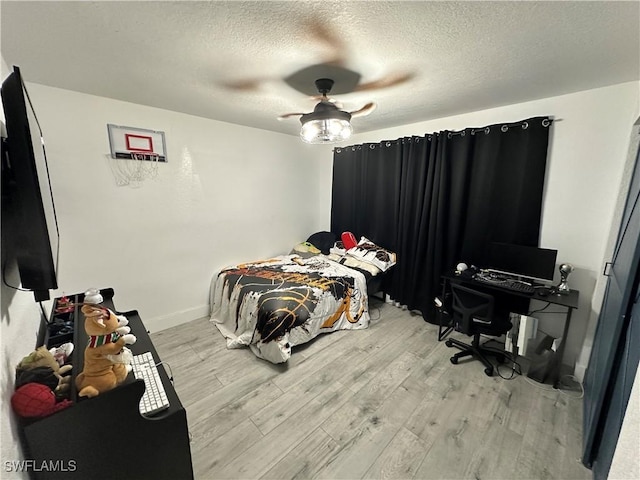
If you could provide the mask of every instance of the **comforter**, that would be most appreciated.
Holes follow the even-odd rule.
[[[249,346],[255,355],[273,363],[284,363],[291,357],[291,347],[305,343],[320,334],[338,330],[367,328],[369,324],[368,302],[366,281],[363,273],[330,260],[321,255],[304,259],[295,255],[286,255],[263,261],[243,264],[223,269],[213,280],[211,291],[211,320],[226,339],[228,348],[240,348]]]

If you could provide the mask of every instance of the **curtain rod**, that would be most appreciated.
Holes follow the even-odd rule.
[[[467,130],[471,130],[471,134],[473,135],[476,133],[483,132],[488,134],[490,132],[490,128],[494,126],[498,126],[499,124],[495,124],[489,126],[477,128],[471,127],[462,130],[449,132],[449,136],[456,135],[460,135],[464,136]],[[510,128],[517,127],[519,126],[524,129],[527,129],[529,124],[527,120],[522,120],[520,121],[500,124],[500,131],[505,132]],[[542,126],[547,127],[551,125],[555,121],[559,121],[553,119],[553,117],[548,116],[541,121]]]
[[[524,129],[528,128],[528,120],[519,120],[521,121],[499,124],[499,123],[484,127],[469,127],[462,130],[448,132],[449,139],[450,138],[455,135],[459,135],[463,136],[466,135],[466,131],[471,130],[471,134],[473,135],[480,132],[489,133],[491,127],[500,125],[501,132],[506,132],[510,128],[520,126]],[[562,119],[551,117],[553,116],[546,116],[541,122],[544,127],[549,127],[552,123],[562,121]],[[383,140],[374,143],[368,142],[370,145],[380,144],[384,143],[389,146],[398,141],[404,141],[404,138],[412,138],[410,137],[402,137],[395,140]],[[363,144],[359,145],[351,145],[343,147],[335,147],[332,149],[333,153],[339,152],[344,149],[360,146]],[[433,135],[438,135],[441,133],[439,132],[424,134],[423,137],[429,137]]]

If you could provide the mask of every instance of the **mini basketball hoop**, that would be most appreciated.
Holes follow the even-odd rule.
[[[145,180],[156,178],[158,173],[158,163],[167,163],[164,132],[108,124],[109,139],[111,152],[110,159],[110,164],[117,186],[123,186],[127,185],[137,187]]]
[[[114,159],[109,156],[109,162],[115,181],[118,186],[123,186],[140,187],[143,181],[149,179],[156,179],[158,172],[159,156],[154,154],[132,154],[131,159]]]

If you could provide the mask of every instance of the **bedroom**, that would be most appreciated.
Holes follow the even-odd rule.
[[[316,231],[326,229],[330,221],[331,147],[304,145],[295,134],[295,120],[289,125],[292,135],[242,125],[241,113],[225,122],[182,113],[178,107],[150,108],[165,92],[153,89],[152,75],[141,71],[127,81],[150,86],[146,101],[86,94],[88,70],[75,75],[75,87],[56,88],[34,80],[28,87],[43,126],[51,165],[61,233],[60,293],[82,291],[91,285],[116,288],[118,308],[138,308],[152,332],[208,315],[208,287],[213,273],[224,265],[279,254]],[[549,114],[560,120],[553,126],[542,225],[542,243],[558,249],[561,258],[579,267],[572,280],[583,298],[574,322],[577,327],[568,350],[578,369],[587,367],[582,346],[588,344],[587,327],[598,308],[597,281],[600,276],[626,156],[630,129],[638,114],[639,85],[637,76],[596,84],[581,83],[577,78],[562,92],[512,101],[506,93],[499,103],[403,122],[384,129],[385,116],[394,100],[394,89],[385,90],[387,106],[379,99],[378,111],[355,123],[356,134],[347,145],[443,130],[485,125]],[[159,166],[158,179],[144,182],[138,189],[115,186],[108,158],[107,122],[163,130],[167,136],[169,163]],[[12,365],[33,347],[39,312],[30,295],[3,288],[2,342],[5,365]],[[240,53],[222,52],[214,65],[208,65],[210,50],[198,52],[199,75],[206,75],[209,70],[229,72],[230,64],[235,64],[238,78],[264,72],[277,55],[271,53],[264,64],[258,64],[250,52],[269,50],[254,38],[241,41]],[[306,106],[295,102],[289,90],[280,87],[275,93],[266,88],[257,95],[250,94],[247,103],[271,100],[271,117]],[[8,74],[13,63],[21,66],[27,79],[35,68],[19,53],[4,54],[9,44],[5,38],[7,7],[4,3],[0,12],[3,25],[2,78]],[[108,237],[97,241],[92,223],[95,218],[108,227]],[[365,120],[383,122],[357,134]],[[169,62],[162,52],[154,51],[152,62]],[[64,51],[50,58],[60,62],[59,55],[74,57],[73,52]],[[178,63],[173,68],[179,71],[196,68]],[[253,16],[248,10],[238,16],[245,21]],[[296,55],[304,57],[308,52],[299,46]],[[118,67],[112,65],[110,75],[117,75]],[[7,384],[7,372],[3,369],[3,385]],[[245,97],[232,97],[238,104]],[[146,24],[130,27],[144,30]],[[494,65],[501,60],[492,54]],[[429,76],[423,65],[420,74]]]

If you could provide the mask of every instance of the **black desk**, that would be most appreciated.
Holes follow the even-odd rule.
[[[450,272],[442,276],[443,289],[442,296],[443,303],[450,288],[450,283],[456,283],[463,284],[472,288],[489,293],[498,293],[509,296],[523,298],[545,302],[567,308],[563,332],[562,339],[555,356],[552,371],[552,378],[554,387],[557,386],[568,333],[573,310],[578,308],[579,295],[579,291],[571,289],[567,294],[550,294],[545,296],[539,294],[540,289],[536,289],[536,292],[532,294],[506,289],[497,285],[493,285],[477,281],[467,275]],[[452,318],[444,325],[442,313],[440,313],[438,339],[439,341],[443,340],[454,328]],[[527,310],[513,312],[526,315],[528,312]]]
[[[91,399],[78,398],[75,386],[75,378],[83,369],[85,347],[89,341],[84,329],[84,316],[77,304],[83,301],[83,293],[69,296],[76,305],[73,312],[74,324],[73,378],[71,386],[71,395],[74,405],[50,416],[23,424],[20,432],[25,458],[34,460],[36,466],[56,464],[52,469],[32,468],[29,473],[34,479],[100,479],[129,478],[158,480],[193,479],[193,472],[186,412],[164,368],[157,368],[170,403],[168,409],[154,416],[144,417],[139,414],[139,403],[145,389],[144,381],[135,379],[131,373],[122,384]],[[113,304],[114,289],[102,289],[103,305],[127,317],[131,331],[137,338],[136,343],[129,346],[134,355],[150,351],[157,363],[160,359],[137,311],[118,312]],[[46,333],[42,333],[47,348],[53,346],[46,341]],[[48,327],[43,317],[43,328]]]

